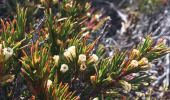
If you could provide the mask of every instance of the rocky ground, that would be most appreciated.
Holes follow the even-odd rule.
[[[111,19],[110,24],[111,22],[111,26],[107,31],[105,36],[102,40],[102,42],[106,47],[110,56],[114,53],[114,49],[115,47],[120,49],[121,50],[130,49],[131,47],[135,47],[139,42],[144,40],[144,36],[145,36],[149,34],[153,37],[152,38],[158,41],[162,39],[168,45],[170,45],[170,14],[170,2],[167,0],[162,0],[160,5],[155,7],[153,10],[149,11],[151,9],[147,9],[148,5],[143,5],[147,8],[146,9],[141,11],[139,7],[139,3],[135,2],[135,0],[122,0],[118,1],[110,0],[102,1],[104,0],[95,0],[93,4],[97,9],[102,11],[104,15],[108,15]],[[154,61],[152,64],[152,68],[151,70],[146,72],[147,73],[155,80],[153,83],[147,83],[150,84],[139,92],[146,95],[141,97],[141,99],[147,99],[144,97],[147,95],[146,91],[151,89],[151,96],[157,99],[163,98],[164,99],[168,99],[170,98],[169,93],[169,85],[170,79],[169,81],[170,71],[170,56],[168,53],[167,55],[159,59]],[[133,95],[138,93],[132,93],[131,94],[133,99]]]

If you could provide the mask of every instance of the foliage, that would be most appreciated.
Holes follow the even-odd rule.
[[[0,46],[0,87],[7,88],[11,83],[18,84],[14,81],[21,75],[26,84],[27,88],[30,92],[31,96],[37,99],[58,100],[69,99],[73,100],[84,99],[91,99],[103,96],[109,98],[108,95],[111,97],[118,97],[123,95],[119,92],[123,90],[126,94],[132,90],[138,90],[141,82],[149,81],[148,76],[146,73],[142,76],[134,77],[130,80],[127,76],[136,73],[143,72],[151,68],[150,62],[170,52],[170,48],[160,40],[156,45],[150,36],[146,36],[146,39],[143,43],[139,44],[137,48],[132,48],[132,50],[122,51],[116,49],[114,55],[110,57],[104,56],[105,48],[100,44],[100,40],[103,36],[103,32],[99,37],[90,42],[91,33],[100,30],[109,19],[108,17],[102,17],[97,13],[90,13],[90,2],[87,0],[65,0],[61,1],[55,0],[31,0],[32,7],[23,8],[22,5],[26,5],[24,2],[16,5],[17,12],[15,14],[16,18],[7,20],[1,19]],[[30,19],[30,16],[36,13],[37,16],[40,12],[41,17]],[[39,10],[37,12],[33,12],[34,8]],[[12,98],[12,94],[10,96],[6,98]]]

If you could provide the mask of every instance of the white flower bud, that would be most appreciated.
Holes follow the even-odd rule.
[[[75,46],[72,46],[67,49],[71,54],[74,59],[76,56],[76,50]]]
[[[67,49],[66,50],[64,53],[65,58],[69,61],[70,61],[74,60],[72,59],[76,57],[76,51],[75,46],[72,46]]]
[[[138,65],[138,61],[134,60],[133,59],[130,63],[130,66],[133,67],[137,67]]]
[[[96,54],[92,54],[92,55],[89,59],[90,64],[91,62],[95,62],[94,63],[98,61],[99,58],[98,57]]]
[[[82,54],[80,54],[78,58],[78,62],[81,63],[86,61],[86,55]]]
[[[48,80],[47,83],[47,88],[50,89],[51,84],[52,86],[52,81],[50,80]]]
[[[136,56],[137,55],[139,55],[139,50],[135,49],[133,49],[132,52],[132,54]]]
[[[147,62],[149,62],[147,58],[143,57],[139,62],[139,65],[145,65],[149,63]]]
[[[59,59],[59,55],[54,55],[53,58],[55,65],[58,65]]]
[[[3,53],[5,57],[5,61],[9,59],[13,54],[13,49],[8,47],[9,48],[4,48],[3,51]]]
[[[60,70],[60,71],[64,73],[68,71],[69,69],[67,64],[62,64]]]
[[[64,53],[64,57],[69,61],[72,60],[72,56],[70,52],[69,51],[65,51]]]

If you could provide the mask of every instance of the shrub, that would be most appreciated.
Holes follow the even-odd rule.
[[[170,49],[161,41],[155,44],[150,36],[146,36],[146,40],[135,48],[125,51],[115,50],[114,55],[110,57],[104,56],[105,48],[100,44],[99,40],[104,36],[103,32],[94,40],[90,41],[91,34],[103,28],[104,31],[107,26],[109,21],[109,17],[102,17],[99,13],[101,12],[95,12],[91,13],[90,6],[90,2],[87,0],[61,0],[63,1],[55,0],[49,1],[41,0],[33,0],[27,4],[28,3],[21,3],[17,5],[17,12],[12,16],[17,15],[13,19],[5,20],[1,19],[0,48],[0,88],[8,88],[12,84],[17,85],[17,79],[21,76],[24,84],[30,92],[26,91],[28,93],[22,92],[21,94],[29,98],[53,100],[64,99],[71,99],[75,100],[80,99],[92,99],[96,97],[119,97],[124,94],[120,93],[121,89],[126,94],[132,90],[136,90],[139,89],[142,82],[153,81],[147,78],[149,77],[144,71],[149,69],[152,67],[150,63],[155,59],[160,57],[170,52]],[[6,91],[5,97],[9,99],[13,97],[15,89]],[[144,74],[130,79],[126,76],[143,71]],[[28,8],[23,8],[22,6],[26,7]]]

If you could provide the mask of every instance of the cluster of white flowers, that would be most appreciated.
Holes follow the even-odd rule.
[[[58,65],[59,59],[59,55],[54,55],[53,58],[55,65]]]
[[[64,73],[68,71],[69,69],[68,65],[66,64],[62,64],[60,70],[63,74]]]
[[[67,60],[72,61],[76,56],[76,51],[75,46],[73,46],[69,47],[69,48],[65,50],[64,55],[64,56]]]

